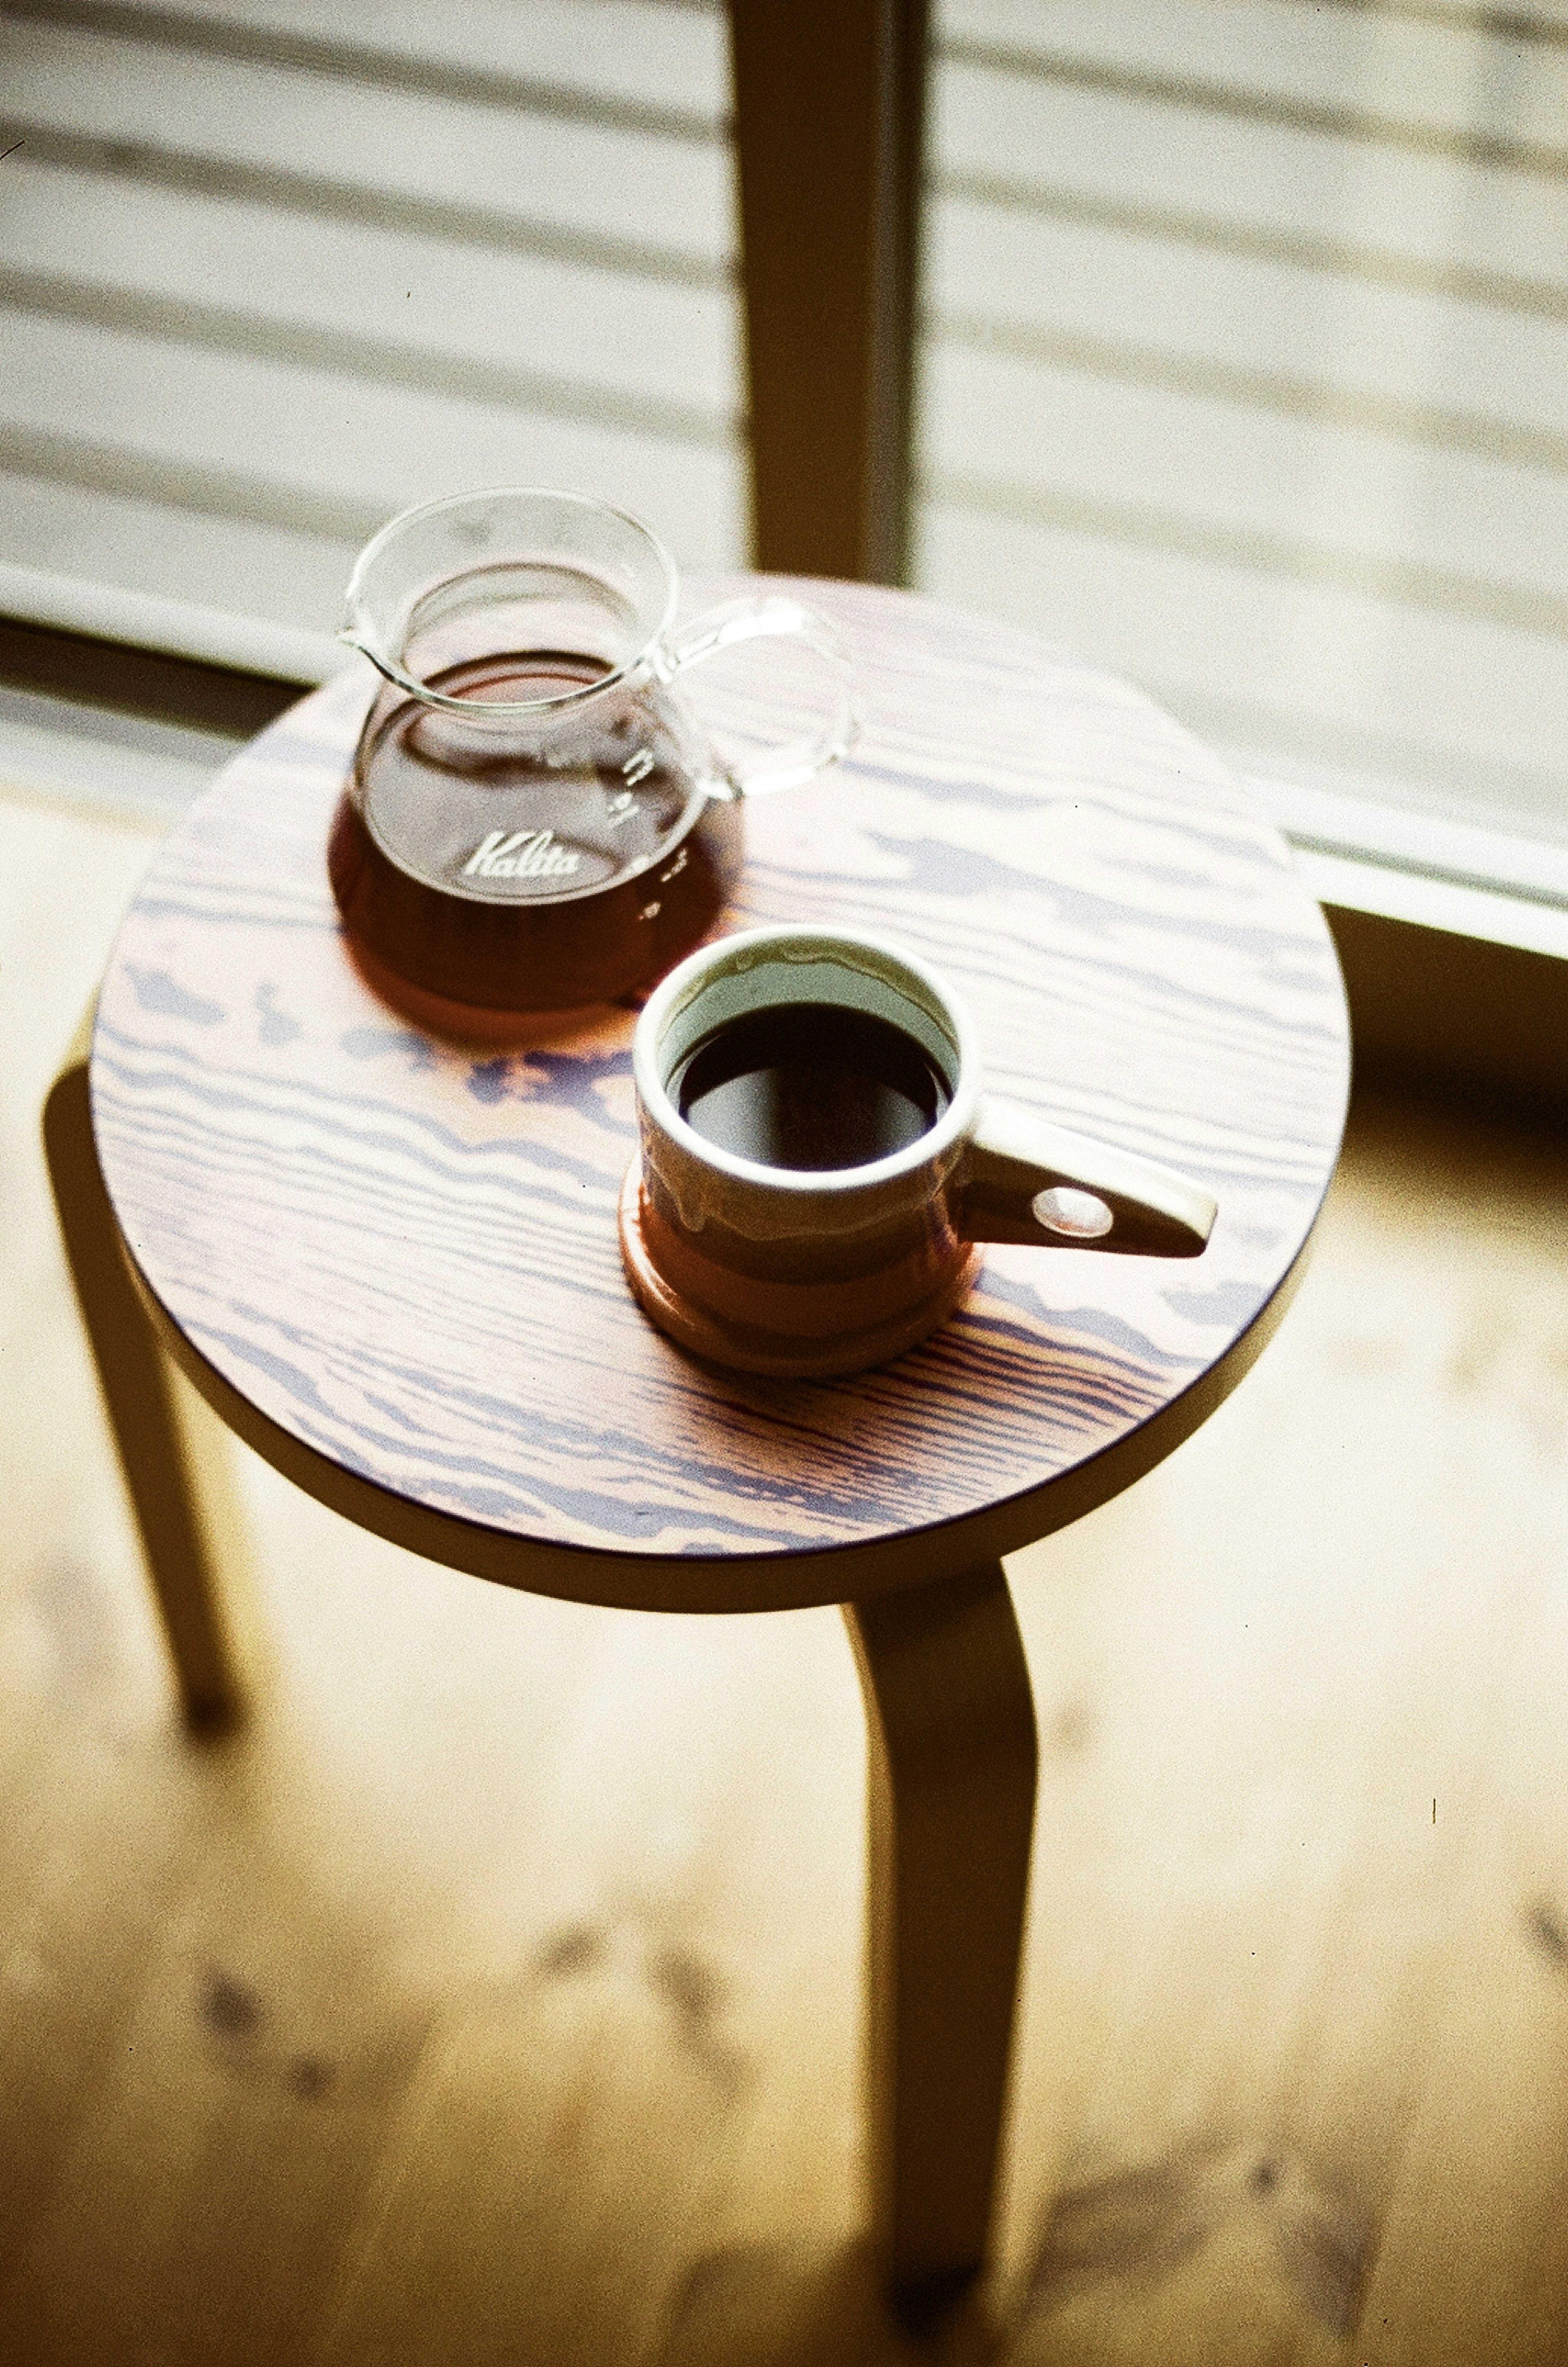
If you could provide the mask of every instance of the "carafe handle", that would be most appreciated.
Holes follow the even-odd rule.
[[[1056,1125],[1010,1103],[986,1097],[960,1172],[957,1230],[964,1239],[1179,1258],[1198,1256],[1205,1247],[1217,1212],[1216,1201],[1203,1187],[1170,1169]]]
[[[728,792],[747,798],[798,787],[849,753],[859,737],[862,723],[853,667],[836,628],[823,616],[781,593],[743,599],[708,612],[665,651],[659,671],[667,682],[722,650],[755,638],[784,636],[799,637],[826,663],[833,682],[834,704],[830,718],[817,733],[785,745],[757,769],[744,772],[726,769]]]

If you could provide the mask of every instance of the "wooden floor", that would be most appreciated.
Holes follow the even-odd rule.
[[[512,1596],[418,1563],[356,1534],[243,1457],[271,1669],[260,1717],[239,1741],[195,1748],[178,1733],[45,1202],[35,1112],[151,841],[135,829],[14,798],[0,802],[3,1250],[0,1614],[0,2367],[623,2367],[898,2360],[856,2280],[862,1739],[856,1682],[834,1613],[714,1623],[611,1614]],[[1565,1152],[1368,1101],[1360,1105],[1312,1275],[1278,1342],[1208,1429],[1120,1503],[1011,1565],[1044,1738],[1030,1961],[998,2308],[1016,2367],[1545,2367],[1568,2347],[1568,1268],[1561,1250]]]

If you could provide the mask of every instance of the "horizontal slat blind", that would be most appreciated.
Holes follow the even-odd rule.
[[[1259,0],[944,0],[934,76],[920,464],[920,580],[927,589],[1028,622],[1136,677],[1254,767],[1347,794],[1568,840],[1568,9]]]
[[[1489,10],[1451,0],[941,0],[932,72],[918,477],[921,587],[1044,631],[1135,678],[1255,769],[1323,795],[1568,840],[1568,0]],[[352,11],[311,0],[23,0],[0,21],[0,554],[13,606],[26,569],[76,582],[163,599],[149,619],[229,614],[318,634],[331,630],[353,550],[397,506],[451,487],[512,478],[592,486],[649,516],[688,564],[737,564],[745,551],[744,430],[724,13],[692,0],[394,0]]]
[[[647,0],[403,0],[354,13],[310,0],[182,0],[169,7],[37,0],[0,15],[0,561],[321,633],[333,628],[354,550],[405,504],[469,484],[536,481],[599,490],[648,515],[689,564],[738,564],[746,538],[726,32],[720,14]]]

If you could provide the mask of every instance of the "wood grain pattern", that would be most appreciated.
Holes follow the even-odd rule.
[[[0,1163],[4,1169],[0,1608],[0,2358],[7,2367],[514,2367],[514,2361],[910,2367],[831,2261],[865,2225],[858,2099],[864,1727],[838,1614],[707,1621],[623,1615],[471,1584],[346,1527],[250,1456],[237,1456],[276,1672],[244,1737],[194,1752],[177,1729],[47,1194],[37,1115],[152,838],[0,798]],[[1568,2152],[1568,1272],[1562,1252],[1565,1150],[1362,1097],[1299,1302],[1263,1365],[1185,1449],[1112,1505],[1009,1565],[1041,1716],[1042,1779],[1014,2130],[1002,2194],[1011,2367],[1561,2367],[1568,2334],[1561,2200]],[[782,2297],[808,2321],[792,2352],[776,2345]]]
[[[851,765],[749,816],[749,864],[732,922],[797,920],[875,927],[934,961],[970,1002],[998,1092],[1190,1172],[1220,1197],[1215,1239],[1198,1264],[1127,1266],[1081,1252],[993,1249],[971,1303],[934,1341],[880,1372],[836,1383],[753,1383],[691,1363],[643,1321],[622,1281],[613,1211],[633,1135],[629,1012],[540,1019],[507,1051],[439,1044],[380,1004],[346,958],[324,879],[324,832],[368,686],[354,675],[312,695],[232,764],[165,844],[126,920],[103,988],[93,1059],[94,1116],[107,1184],[130,1249],[196,1377],[251,1443],[330,1502],[434,1557],[544,1591],[651,1607],[761,1608],[848,1599],[1011,1549],[1105,1500],[1194,1428],[1251,1359],[1310,1230],[1337,1154],[1347,1082],[1346,1015],[1327,933],[1277,838],[1212,758],[1139,696],[1014,632],[869,587],[811,586],[846,632],[867,684],[870,729]],[[739,673],[705,694],[732,729],[765,736],[789,722],[790,689],[745,690]],[[695,586],[693,609],[732,584]]]

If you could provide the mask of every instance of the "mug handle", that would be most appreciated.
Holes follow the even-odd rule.
[[[956,1229],[968,1240],[1082,1248],[1125,1254],[1188,1259],[1202,1253],[1218,1211],[1214,1196],[1173,1170],[1055,1125],[1005,1101],[986,1097],[958,1177]]]
[[[751,639],[774,636],[798,636],[826,663],[835,678],[836,698],[833,715],[822,730],[776,752],[772,762],[744,776],[726,768],[726,785],[731,796],[749,798],[799,787],[851,751],[858,740],[863,721],[856,694],[854,669],[837,629],[825,617],[784,595],[773,594],[739,600],[709,612],[663,653],[659,674],[667,683],[721,650]]]

